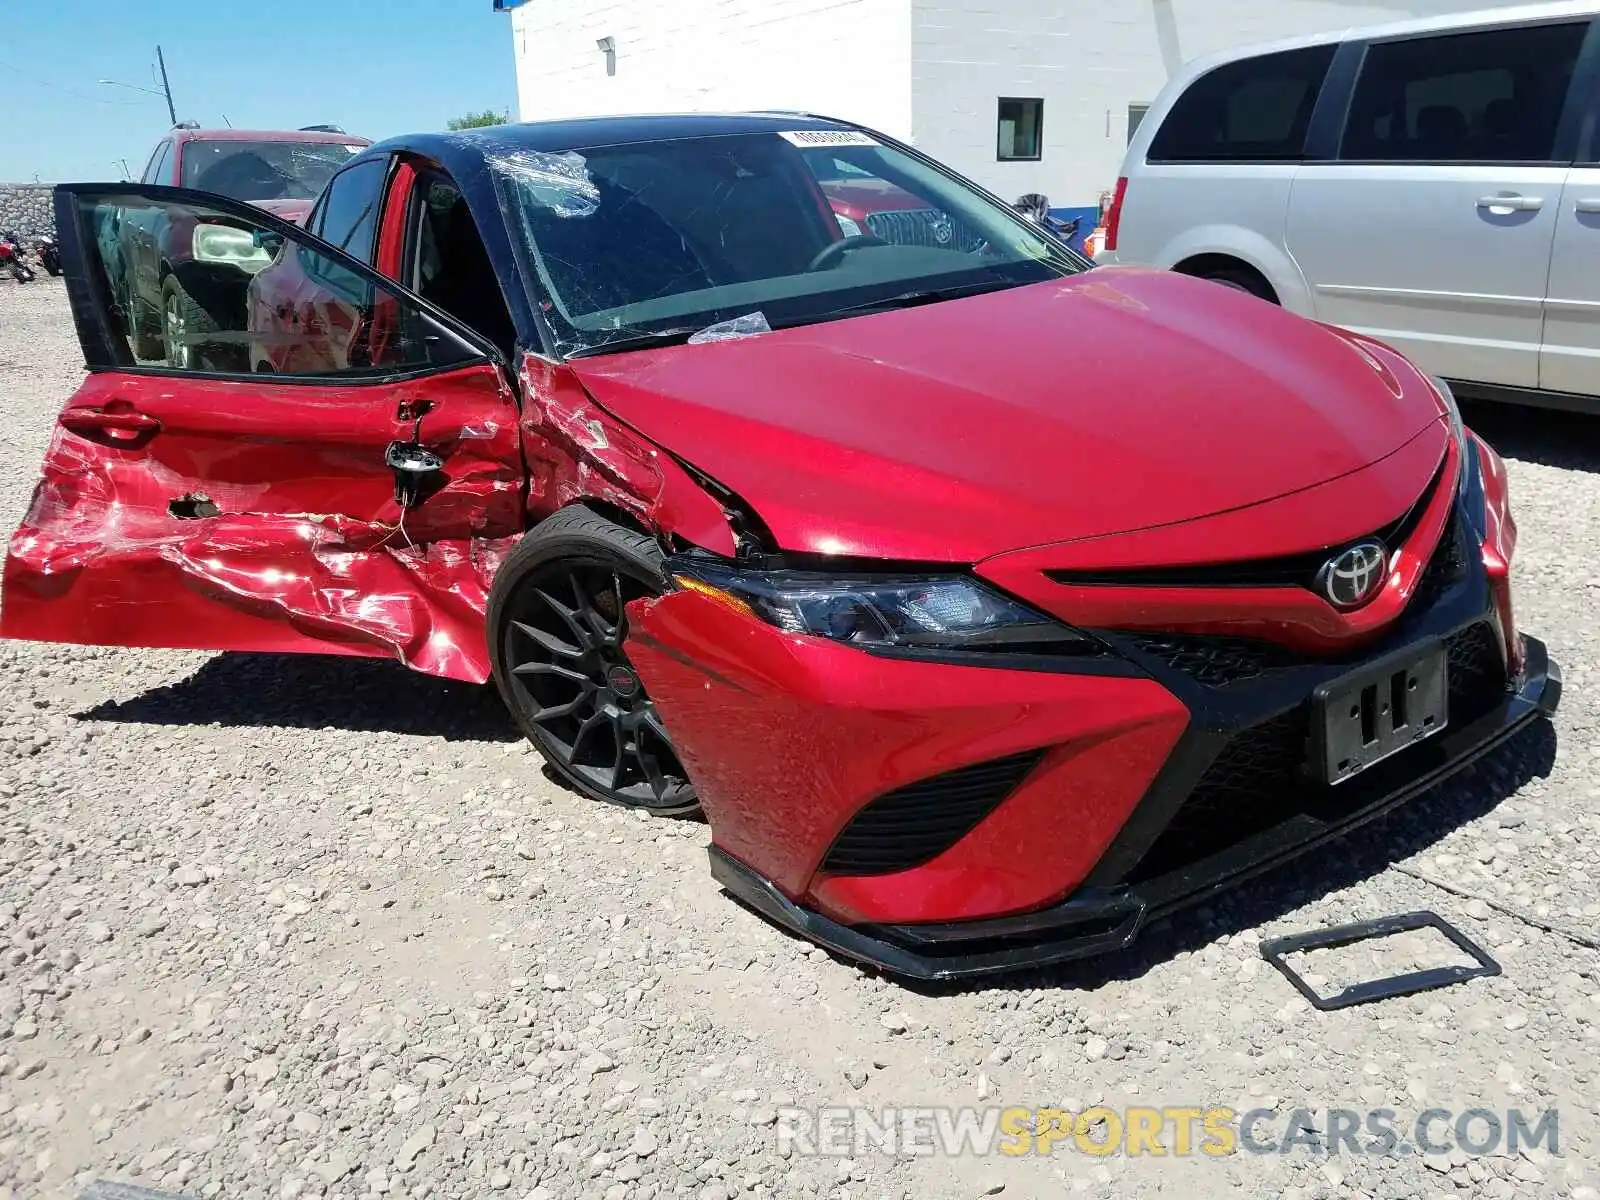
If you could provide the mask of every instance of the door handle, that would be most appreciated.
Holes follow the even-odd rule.
[[[1536,211],[1543,207],[1543,198],[1535,196],[1524,196],[1513,194],[1482,196],[1475,201],[1478,208],[1494,211]]]
[[[1575,203],[1574,208],[1577,213],[1588,214],[1600,214],[1600,197],[1580,198]]]
[[[75,432],[107,432],[130,439],[139,435],[157,432],[162,426],[158,418],[130,408],[111,410],[96,408],[69,408],[61,413],[57,421],[64,427]]]

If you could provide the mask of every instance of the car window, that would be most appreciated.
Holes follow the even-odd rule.
[[[143,182],[161,184],[169,182],[170,178],[169,172],[173,146],[172,140],[164,140],[155,151],[143,177]]]
[[[1195,80],[1176,101],[1152,140],[1147,156],[1149,162],[1228,161],[1293,161],[1302,158],[1314,106],[1337,47],[1325,45],[1245,59],[1220,66]]]
[[[286,236],[252,220],[212,208],[130,195],[79,196],[80,229],[91,271],[100,273],[110,305],[102,315],[126,348],[125,366],[185,371],[304,376],[386,375],[467,361],[482,355],[407,299],[298,236]]]
[[[937,300],[956,290],[991,290],[1054,279],[1086,269],[1089,264],[972,185],[915,156],[856,131],[804,129],[644,141],[559,153],[527,151],[501,137],[485,155],[515,246],[528,266],[518,273],[563,354],[588,354],[744,317],[741,328],[827,321],[913,292]],[[832,154],[815,169],[805,153],[824,146]]]
[[[1576,22],[1402,40],[1370,46],[1359,75],[1340,151],[1340,159],[1363,161],[1541,162],[1551,159],[1558,125],[1587,24]]]
[[[362,144],[282,139],[258,140],[211,138],[189,138],[182,157],[181,185],[251,202],[313,199],[321,192],[335,173],[366,147]]]
[[[407,259],[401,273],[413,291],[489,339],[510,358],[516,342],[515,330],[498,276],[464,194],[452,180],[442,174],[424,170],[412,192]]]
[[[371,159],[349,168],[335,177],[319,203],[322,209],[319,236],[365,263],[372,262],[380,204],[389,166],[387,159]]]

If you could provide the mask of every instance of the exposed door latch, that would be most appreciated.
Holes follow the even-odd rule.
[[[409,509],[420,503],[429,485],[443,469],[443,458],[421,445],[420,432],[423,417],[433,406],[428,400],[401,403],[396,415],[400,418],[413,420],[412,438],[408,441],[394,441],[386,448],[385,461],[395,478],[395,499],[402,509]]]

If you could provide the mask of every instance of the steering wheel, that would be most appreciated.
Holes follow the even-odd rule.
[[[849,251],[859,248],[874,246],[884,246],[890,244],[882,238],[868,234],[848,235],[840,240],[830,243],[812,259],[807,268],[807,272],[814,272],[837,265]]]

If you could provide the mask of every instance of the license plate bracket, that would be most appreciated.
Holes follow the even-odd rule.
[[[1448,657],[1442,641],[1435,639],[1411,646],[1318,687],[1313,695],[1313,758],[1321,778],[1330,785],[1341,783],[1404,749],[1444,730],[1448,723]]]

